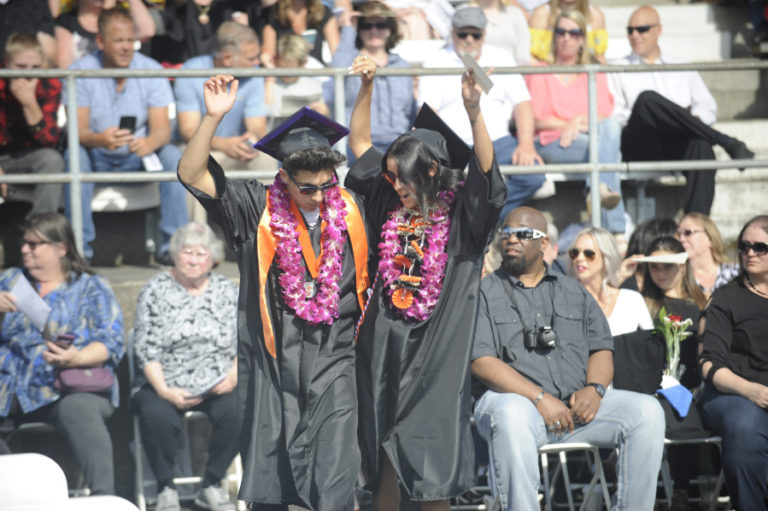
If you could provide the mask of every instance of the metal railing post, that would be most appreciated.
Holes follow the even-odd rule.
[[[600,186],[598,165],[599,157],[598,119],[597,96],[596,73],[595,66],[587,65],[588,81],[588,106],[589,150],[589,162],[591,166],[590,176],[591,224],[596,227],[601,227],[601,218],[600,195],[599,190]]]
[[[67,95],[68,165],[72,180],[69,186],[70,220],[74,233],[77,250],[82,256],[84,247],[83,230],[82,197],[80,164],[77,95],[75,74],[70,71],[63,71],[66,73]]]
[[[345,89],[345,69],[336,69],[332,76],[334,83],[334,110],[333,114],[334,118],[338,123],[346,126]],[[346,156],[347,150],[347,140],[344,136],[337,144],[338,151]]]

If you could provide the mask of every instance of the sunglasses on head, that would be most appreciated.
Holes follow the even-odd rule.
[[[335,171],[333,177],[329,182],[321,185],[305,185],[299,184],[291,174],[287,172],[289,178],[297,187],[302,195],[312,195],[319,191],[323,192],[338,185],[339,184],[338,177]]]
[[[698,230],[692,229],[679,229],[678,228],[677,233],[679,237],[688,237],[694,234],[699,232],[703,232],[703,230],[699,229]]]
[[[582,250],[577,248],[571,248],[568,252],[569,257],[574,260],[578,257],[580,253],[583,253],[585,258],[589,261],[594,260],[597,254],[594,250],[590,249],[586,249]]]
[[[768,243],[762,242],[753,243],[746,241],[740,241],[738,244],[738,248],[739,252],[743,255],[747,255],[751,249],[757,256],[762,256],[768,253]]]
[[[459,38],[463,40],[464,39],[469,38],[467,37],[472,36],[474,40],[478,40],[482,38],[483,36],[482,32],[462,31],[457,31],[456,33]]]
[[[567,34],[574,38],[583,36],[583,32],[579,29],[566,29],[558,27],[554,31],[557,36],[563,36]]]
[[[371,30],[373,27],[379,30],[383,30],[389,28],[388,21],[379,21],[377,22],[361,22],[358,26],[359,30]]]
[[[633,31],[637,31],[639,34],[643,34],[647,32],[652,28],[658,25],[656,24],[651,24],[651,25],[629,26],[627,26],[627,34],[631,36],[633,32]]]
[[[545,232],[529,227],[503,227],[498,230],[501,240],[509,240],[514,235],[518,240],[525,241],[536,240],[547,236]]]

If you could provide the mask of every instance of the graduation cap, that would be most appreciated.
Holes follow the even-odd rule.
[[[438,115],[428,104],[423,103],[414,122],[414,129],[408,134],[420,140],[428,146],[434,157],[444,165],[463,170],[469,161],[471,153],[471,149]]]
[[[254,148],[268,154],[281,162],[290,155],[301,150],[319,146],[330,147],[349,133],[349,129],[327,117],[306,106],[298,111],[262,138],[259,142],[255,144]]]

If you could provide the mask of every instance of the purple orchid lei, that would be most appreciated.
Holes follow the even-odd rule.
[[[424,254],[420,269],[422,279],[420,284],[413,294],[413,303],[406,309],[392,308],[409,321],[422,321],[427,320],[439,299],[442,288],[448,256],[445,250],[449,238],[451,222],[450,211],[456,195],[451,191],[442,191],[438,196],[438,207],[429,214],[429,221],[422,238],[426,238],[426,247],[422,247]],[[395,262],[395,257],[403,252],[403,247],[408,241],[409,234],[405,234],[397,228],[401,226],[409,226],[414,218],[421,218],[421,213],[401,206],[390,214],[390,218],[383,224],[381,236],[382,240],[379,244],[379,271],[383,280],[382,284],[390,299],[395,291],[401,287],[400,277],[407,270]]]
[[[302,250],[297,236],[298,228],[297,220],[291,210],[291,200],[285,183],[278,173],[269,189],[270,197],[271,229],[277,239],[276,253],[278,266],[281,271],[279,282],[282,288],[284,301],[295,312],[297,316],[311,324],[331,324],[339,315],[339,283],[341,279],[347,226],[345,219],[347,214],[344,201],[338,187],[329,188],[325,193],[320,216],[326,225],[321,235],[321,252],[317,280],[317,289],[314,296],[309,296],[305,284],[305,267],[302,263]]]

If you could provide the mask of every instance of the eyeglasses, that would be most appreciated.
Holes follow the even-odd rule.
[[[472,36],[474,40],[478,40],[482,38],[484,33],[480,32],[457,31],[456,34],[459,38],[463,40],[469,37],[470,36]]]
[[[567,34],[573,38],[582,37],[584,33],[579,29],[566,29],[558,27],[554,31],[556,35],[562,37]]]
[[[682,238],[683,237],[688,237],[694,234],[699,232],[703,232],[703,230],[701,229],[678,229],[677,232],[678,236]]]
[[[382,176],[390,185],[395,186],[395,184],[399,176],[386,168],[381,171]]]
[[[29,246],[30,250],[33,251],[39,246],[51,243],[50,241],[33,241],[25,239],[22,242],[22,247],[25,245]]]
[[[583,253],[585,258],[589,261],[594,260],[597,254],[594,250],[590,249],[586,249],[582,250],[577,248],[571,248],[568,252],[569,257],[574,260],[578,257],[580,253]]]
[[[528,227],[501,227],[498,232],[502,240],[508,240],[514,235],[519,241],[527,241],[534,240],[546,237],[546,233],[536,229]]]
[[[651,24],[651,25],[629,26],[627,26],[627,33],[630,37],[632,35],[633,31],[637,31],[639,34],[643,34],[647,32],[652,28],[657,26],[659,24]]]
[[[210,251],[206,250],[199,250],[185,249],[180,252],[181,256],[182,255],[189,258],[193,257],[204,258],[208,257],[210,255]]]
[[[738,251],[743,255],[747,255],[751,249],[755,255],[760,256],[766,255],[768,252],[768,243],[762,242],[753,243],[746,241],[742,241],[738,242]]]
[[[332,179],[328,182],[324,184],[320,185],[303,185],[298,183],[292,175],[288,172],[289,179],[296,185],[302,195],[312,195],[319,191],[323,192],[338,185],[339,184],[338,177],[334,170],[334,175]]]
[[[390,27],[387,21],[379,21],[377,22],[362,22],[358,24],[358,29],[362,31],[370,30],[373,28],[380,30],[384,30]]]

